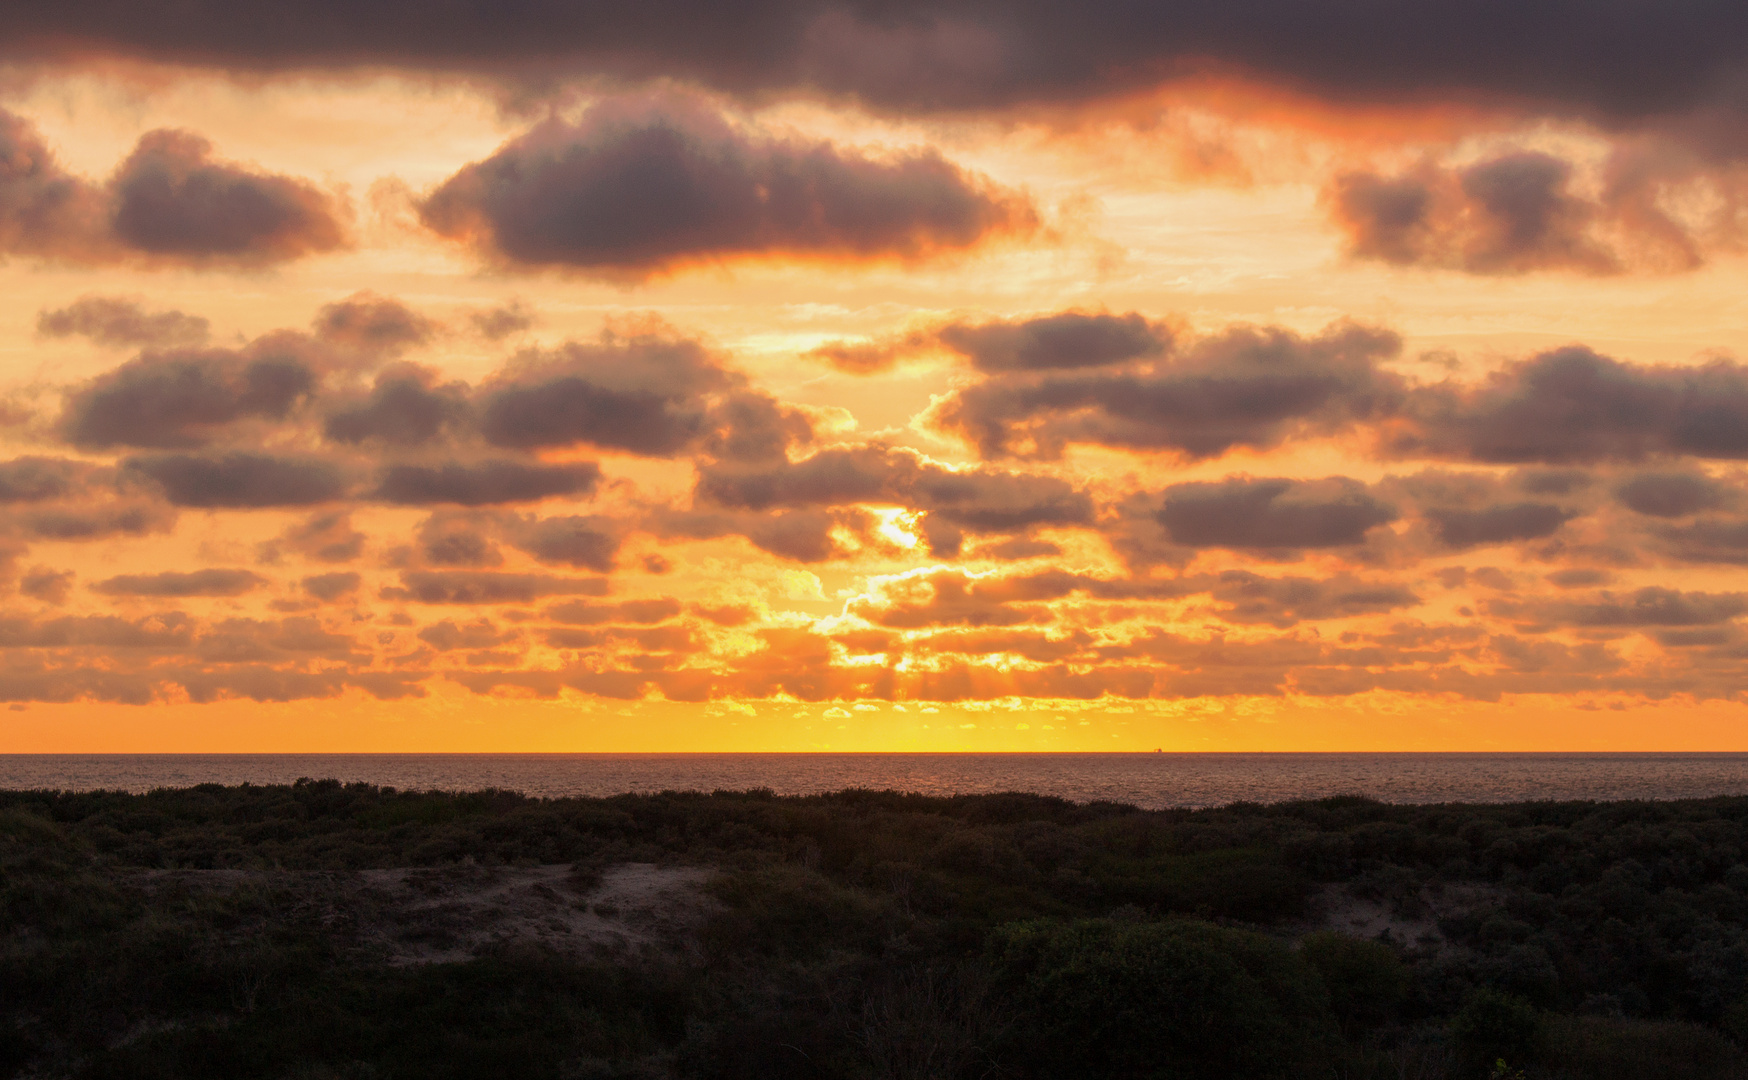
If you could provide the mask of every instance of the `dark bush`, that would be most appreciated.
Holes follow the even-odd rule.
[[[1016,1010],[1016,1023],[1004,1062],[1024,1075],[1062,1080],[1079,1077],[1109,1080],[1244,1080],[1304,1075],[1328,1050],[1331,1028],[1327,1002],[1314,970],[1280,942],[1260,935],[1189,921],[1166,922],[1089,920],[1073,922],[1032,922],[1002,928],[992,940],[991,958]]]
[[[1350,1038],[1397,1020],[1409,994],[1411,976],[1394,948],[1379,942],[1362,940],[1330,932],[1317,932],[1305,936],[1301,941],[1300,955],[1317,971],[1327,991],[1332,1011],[1344,1034]]]

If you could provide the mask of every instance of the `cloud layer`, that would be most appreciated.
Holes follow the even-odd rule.
[[[959,462],[819,423],[818,413],[766,392],[721,349],[655,320],[615,323],[596,338],[516,350],[477,382],[445,378],[419,363],[437,323],[393,298],[361,294],[321,308],[308,327],[210,347],[201,319],[93,296],[42,313],[41,331],[140,347],[105,373],[65,387],[60,416],[40,429],[45,451],[0,461],[0,581],[0,696],[15,700],[291,700],[358,692],[396,699],[444,678],[478,693],[694,701],[782,697],[807,702],[1330,696],[1385,692],[1492,701],[1527,693],[1735,699],[1748,603],[1736,590],[1681,585],[1685,568],[1748,565],[1747,393],[1737,364],[1645,365],[1572,346],[1508,361],[1480,379],[1427,381],[1399,373],[1394,334],[1339,321],[1312,335],[1247,325],[1194,334],[1168,318],[1068,310],[1010,319],[967,319],[831,347],[883,358],[854,372],[920,357],[946,362],[956,386],[922,418],[972,456]],[[42,560],[75,544],[165,537],[184,514],[223,516],[263,538],[189,568],[134,566],[87,576]],[[1302,451],[1320,440],[1371,464],[1372,476],[1252,474],[1234,463],[1289,444]],[[1208,478],[1162,482],[1072,463],[1079,452],[1200,465]],[[843,583],[807,613],[774,605],[759,576]],[[653,469],[690,480],[649,489],[632,479]],[[742,570],[698,578],[691,560]]]

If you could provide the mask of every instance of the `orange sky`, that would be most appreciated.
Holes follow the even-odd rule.
[[[261,71],[212,51],[184,65],[122,38],[24,58],[0,91],[0,695],[0,752],[887,750],[1747,750],[1748,592],[1748,337],[1738,163],[1706,134],[1735,122],[1731,105],[1616,115],[1576,91],[1492,100],[1429,69],[1424,94],[1331,87],[1312,69],[1055,88],[1002,100],[981,22],[915,36],[856,28],[848,90],[821,74],[763,80],[682,65],[603,83],[597,54],[532,85],[438,61],[312,62]],[[891,87],[908,64],[932,78],[971,104],[940,107]]]

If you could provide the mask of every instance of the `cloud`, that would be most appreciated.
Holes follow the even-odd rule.
[[[62,605],[69,599],[76,574],[70,570],[58,570],[44,566],[36,566],[25,572],[19,579],[18,590],[20,594],[52,605]]]
[[[342,248],[346,238],[336,201],[307,182],[214,160],[210,142],[188,131],[160,130],[146,133],[110,181],[111,227],[117,240],[131,250],[153,257],[197,264],[208,262],[263,265]]]
[[[182,598],[193,597],[236,597],[255,590],[265,584],[265,579],[248,570],[211,568],[187,572],[168,571],[151,574],[118,575],[92,584],[91,590],[109,596],[126,597]]]
[[[322,307],[313,321],[312,328],[317,337],[325,342],[367,355],[392,354],[408,348],[429,343],[437,335],[438,327],[432,320],[397,300],[367,291],[363,291]]]
[[[1496,601],[1490,605],[1490,613],[1506,618],[1549,625],[1588,628],[1631,628],[1712,626],[1730,622],[1748,612],[1748,594],[1691,592],[1653,586],[1639,589],[1625,595],[1604,591],[1588,601]]]
[[[1697,563],[1716,563],[1732,565],[1748,565],[1748,518],[1705,517],[1680,526],[1670,525],[1655,529],[1653,534],[1662,549],[1678,560]]]
[[[1727,4],[1709,3],[1677,8],[1640,0],[1585,11],[1583,33],[1574,33],[1572,8],[1546,0],[1515,4],[1506,17],[1473,0],[1428,11],[1341,0],[1309,7],[1272,0],[1185,3],[1143,13],[1113,2],[1070,10],[1037,0],[994,6],[964,0],[858,9],[816,0],[798,0],[730,10],[666,0],[623,11],[602,11],[542,0],[509,11],[464,7],[433,9],[404,1],[364,9],[338,0],[312,0],[295,19],[271,19],[260,5],[233,6],[210,0],[116,9],[77,0],[52,6],[36,2],[8,9],[0,24],[7,57],[23,60],[99,60],[117,56],[255,72],[400,68],[467,72],[512,79],[577,75],[697,81],[750,96],[828,93],[884,110],[932,112],[1071,101],[1123,94],[1209,71],[1247,76],[1329,102],[1361,104],[1476,102],[1620,125],[1730,106],[1742,67],[1743,17]]]
[[[642,277],[694,261],[781,254],[792,257],[913,259],[971,246],[994,234],[1035,229],[1037,217],[1024,198],[954,166],[931,149],[873,157],[822,142],[780,138],[736,129],[695,103],[617,100],[594,106],[576,125],[553,118],[442,183],[419,206],[420,217],[434,232],[469,245],[496,262],[519,267],[554,267],[613,276]]]
[[[432,514],[420,527],[416,536],[420,558],[426,563],[435,566],[480,568],[500,565],[503,561],[502,552],[492,539],[495,523],[489,516],[463,512],[440,512]]]
[[[69,394],[59,422],[60,433],[71,443],[89,449],[128,447],[167,449],[201,447],[220,435],[229,426],[247,420],[282,420],[315,392],[318,377],[305,360],[272,338],[240,350],[179,350],[160,353],[146,353],[93,380]]]
[[[393,446],[412,447],[432,442],[467,422],[469,411],[465,385],[456,382],[437,386],[435,374],[425,369],[398,366],[378,374],[369,397],[358,403],[329,413],[324,423],[324,434],[332,441],[354,444],[376,441]]]
[[[477,332],[488,341],[497,342],[532,329],[538,320],[533,308],[521,300],[512,300],[501,305],[471,314],[468,319]]]
[[[984,457],[1019,456],[1054,458],[1071,444],[1093,444],[1138,451],[1172,452],[1190,459],[1216,457],[1236,447],[1268,449],[1290,437],[1334,433],[1359,421],[1388,415],[1404,396],[1405,385],[1376,365],[1398,353],[1400,341],[1393,333],[1339,322],[1309,339],[1280,328],[1235,327],[1132,369],[997,375],[946,396],[931,413],[931,423],[972,443]]]
[[[1403,176],[1385,177],[1369,172],[1340,176],[1327,196],[1339,225],[1347,232],[1350,255],[1398,264],[1448,267],[1479,274],[1512,274],[1553,268],[1608,274],[1620,270],[1620,260],[1591,235],[1593,226],[1607,215],[1607,208],[1571,194],[1572,166],[1567,161],[1539,152],[1512,152],[1455,171],[1426,166]]]
[[[425,604],[462,604],[469,605],[526,603],[545,597],[571,595],[604,595],[607,588],[606,579],[561,577],[539,574],[500,573],[481,571],[406,571],[401,574],[402,586],[384,589],[382,594],[385,599],[408,600]]]
[[[0,504],[34,503],[63,498],[73,494],[82,487],[93,468],[86,463],[68,459],[27,456],[0,462]]]
[[[987,534],[1020,531],[1042,526],[1084,526],[1092,524],[1094,506],[1088,494],[1060,478],[984,468],[953,471],[909,451],[869,445],[823,450],[799,462],[758,469],[707,467],[700,470],[695,496],[706,504],[751,511],[859,504],[893,504],[925,513],[924,532],[935,554],[957,555],[964,533]]]
[[[466,623],[461,623],[448,619],[424,627],[417,634],[418,639],[441,651],[452,651],[460,649],[481,649],[490,648],[516,639],[516,632],[501,630],[489,620],[482,617]]]
[[[32,125],[20,117],[0,109],[0,252],[74,260],[98,258],[104,246],[103,230],[106,211],[102,194],[87,182],[65,171]]]
[[[302,579],[301,584],[306,592],[321,601],[331,603],[352,595],[360,588],[362,580],[360,574],[353,572],[333,572],[324,574],[308,576]]]
[[[581,444],[647,456],[669,456],[687,449],[706,433],[706,398],[736,388],[742,380],[726,371],[700,342],[680,336],[664,326],[636,326],[625,334],[609,328],[595,343],[570,342],[554,350],[522,352],[480,388],[480,430],[487,443],[506,448],[533,449]]]
[[[1456,509],[1430,508],[1423,514],[1431,522],[1440,542],[1449,547],[1466,547],[1548,537],[1559,530],[1575,513],[1556,505],[1531,502],[1518,502],[1479,509]]]
[[[1403,585],[1386,581],[1368,581],[1343,575],[1323,580],[1297,576],[1269,578],[1248,571],[1236,570],[1222,572],[1211,592],[1221,617],[1236,624],[1269,624],[1283,629],[1304,621],[1316,621],[1387,612],[1418,605],[1421,599]]]
[[[322,459],[281,457],[244,453],[234,453],[214,458],[183,455],[131,458],[124,461],[124,469],[141,474],[158,483],[170,503],[179,507],[236,509],[305,506],[340,499],[348,487],[339,468]]]
[[[1158,356],[1169,350],[1176,339],[1170,328],[1133,312],[1123,315],[1067,311],[1028,318],[977,323],[959,320],[865,341],[836,341],[817,347],[807,354],[849,373],[867,375],[891,369],[901,358],[934,349],[956,354],[984,373],[1062,370],[1113,365]]]
[[[1478,384],[1445,383],[1419,390],[1412,399],[1411,420],[1391,435],[1397,453],[1461,458],[1490,463],[1571,463],[1642,459],[1660,453],[1718,459],[1748,459],[1748,369],[1732,360],[1718,359],[1693,367],[1641,365],[1615,360],[1578,344],[1544,352],[1491,374]]]
[[[193,133],[166,129],[146,133],[105,184],[99,185],[64,171],[30,122],[0,109],[0,251],[76,263],[134,263],[204,267],[262,267],[346,246],[345,203],[302,180],[214,159],[210,142]]]
[[[1373,498],[1359,482],[1339,477],[1307,482],[1282,479],[1255,479],[1239,477],[1215,483],[1180,484],[1166,489],[1157,517],[1173,541],[1186,546],[1285,550],[1362,544],[1369,529],[1394,521],[1398,515],[1394,508]]]
[[[168,530],[175,524],[175,513],[162,505],[123,499],[101,500],[86,504],[72,503],[13,513],[12,520],[21,534],[32,539],[56,541],[86,541],[121,536],[139,536]]]
[[[658,623],[677,617],[682,611],[682,603],[671,598],[648,598],[607,604],[584,601],[570,601],[552,606],[543,612],[544,617],[552,621],[571,625],[592,626],[621,623],[643,625]]]
[[[554,563],[606,573],[613,569],[622,538],[617,524],[607,518],[571,515],[536,519],[520,519],[509,529],[509,543],[543,563]]]
[[[1120,315],[1064,312],[1040,317],[977,324],[951,323],[936,330],[933,335],[941,344],[967,358],[975,368],[986,373],[1070,369],[1105,366],[1162,355],[1171,348],[1174,338],[1170,330],[1135,313]]]
[[[85,336],[99,344],[118,347],[146,347],[157,349],[196,346],[206,343],[211,326],[207,319],[174,310],[148,312],[137,300],[88,294],[65,308],[40,311],[37,321],[37,334],[47,337]]]
[[[592,462],[557,465],[536,465],[506,459],[469,464],[451,463],[439,466],[394,465],[385,469],[371,498],[400,505],[452,504],[466,506],[477,506],[536,501],[557,496],[585,497],[594,493],[601,480],[600,468]]]
[[[1619,501],[1638,514],[1660,518],[1679,518],[1718,507],[1725,500],[1726,490],[1704,474],[1687,472],[1661,473],[1652,472],[1634,475],[1616,487],[1615,494]]]
[[[347,511],[322,511],[288,527],[278,538],[258,548],[258,558],[267,562],[277,561],[283,547],[319,562],[332,563],[348,562],[359,557],[367,540],[365,534],[354,528]]]

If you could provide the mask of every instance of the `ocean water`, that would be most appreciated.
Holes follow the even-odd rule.
[[[851,788],[894,789],[935,795],[1027,791],[1080,801],[1111,800],[1148,808],[1217,806],[1237,801],[1270,802],[1356,793],[1391,802],[1671,799],[1748,793],[1748,754],[1740,753],[1476,753],[1176,754],[1172,753],[824,754],[236,754],[212,755],[0,755],[0,789],[145,790],[208,783],[287,783],[301,777],[363,781],[406,789],[466,790],[495,787],[541,796],[599,796],[630,792],[769,788],[781,794],[803,794]]]

